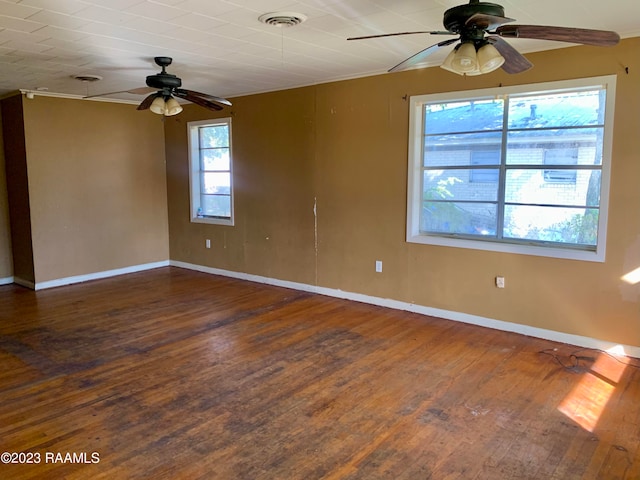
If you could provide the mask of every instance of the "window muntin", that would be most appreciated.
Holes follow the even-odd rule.
[[[599,261],[603,261],[606,229],[606,216],[615,76],[479,91],[429,95],[412,97],[407,240],[413,242]]]
[[[231,139],[231,118],[193,122],[188,122],[191,178],[190,186],[191,192],[191,222],[233,225],[233,189]]]

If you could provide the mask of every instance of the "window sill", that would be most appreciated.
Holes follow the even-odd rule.
[[[409,243],[416,243],[428,245],[470,249],[505,253],[537,256],[573,260],[596,262],[603,263],[605,260],[605,251],[593,251],[547,246],[533,245],[514,243],[482,241],[467,239],[442,237],[422,234],[414,234],[408,233],[406,240]]]
[[[209,224],[218,225],[233,226],[234,224],[232,219],[213,218],[201,217],[191,217],[191,223],[196,223]]]

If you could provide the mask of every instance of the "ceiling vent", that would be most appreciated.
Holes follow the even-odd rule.
[[[286,27],[290,27],[298,25],[306,21],[307,17],[303,14],[292,12],[270,12],[272,13],[267,13],[259,17],[259,21],[263,23],[281,28]]]
[[[83,82],[93,82],[102,80],[102,77],[97,75],[85,74],[81,74],[77,75],[72,75],[72,78],[79,80]]]

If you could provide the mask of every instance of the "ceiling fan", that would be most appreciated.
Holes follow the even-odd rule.
[[[144,110],[149,109],[154,113],[161,114],[167,116],[175,115],[181,112],[182,108],[174,97],[183,99],[208,109],[216,111],[222,110],[226,106],[232,106],[231,102],[223,98],[191,90],[181,88],[182,80],[175,75],[166,72],[166,67],[172,63],[172,57],[159,56],[154,58],[155,63],[161,67],[161,72],[146,77],[147,86],[130,90],[121,91],[83,97],[89,98],[119,93],[146,94],[152,92],[138,105],[137,110]]]
[[[522,73],[533,66],[526,58],[507,42],[503,38],[521,38],[559,41],[599,46],[611,46],[617,44],[621,38],[616,32],[608,31],[565,27],[530,25],[503,25],[516,20],[504,16],[504,10],[501,5],[477,0],[470,0],[469,3],[453,7],[445,11],[443,22],[446,31],[415,31],[355,37],[346,40],[358,40],[410,34],[454,35],[458,38],[448,39],[432,45],[410,57],[388,70],[392,72],[408,69],[424,62],[427,57],[443,47],[459,42],[450,53],[441,66],[445,69],[461,75],[477,75],[490,72],[500,67],[509,74]]]

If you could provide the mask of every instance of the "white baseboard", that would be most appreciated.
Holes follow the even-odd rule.
[[[441,309],[390,299],[383,298],[301,283],[214,268],[171,260],[170,265],[191,270],[293,289],[308,292],[396,309],[485,327],[582,347],[608,351],[633,357],[640,358],[640,346],[623,345],[607,341],[519,324],[492,319],[475,315]]]
[[[115,276],[169,266],[170,262],[167,260],[163,261],[138,265],[105,271],[97,272],[89,274],[75,276],[63,278],[42,282],[36,282],[35,285],[30,282],[25,282],[30,284],[21,283],[16,280],[15,283],[31,288],[35,290],[39,290],[78,283]]]
[[[14,283],[14,277],[3,277],[5,278],[0,278],[0,285],[5,285]]]

